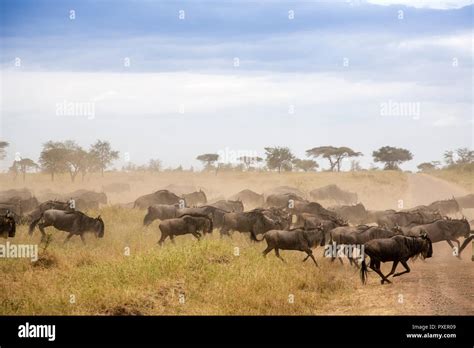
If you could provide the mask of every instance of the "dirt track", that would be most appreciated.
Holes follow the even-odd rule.
[[[372,308],[367,311],[371,313],[376,312],[382,314],[386,312],[397,314],[430,315],[474,315],[474,262],[470,260],[473,252],[471,244],[463,252],[461,260],[453,256],[452,251],[447,243],[443,242],[435,244],[433,257],[424,261],[420,260],[408,262],[412,272],[393,279],[393,284],[384,286],[384,293],[379,292],[380,288],[375,291],[377,297],[383,296],[392,300],[373,299],[373,301],[380,301],[382,307],[386,306],[391,308]],[[454,184],[423,174],[409,174],[409,182],[408,191],[405,196],[409,207],[455,196],[463,195],[469,193]],[[371,272],[369,288],[362,290],[362,292],[374,290],[373,287],[380,287],[380,278]],[[384,274],[390,270],[391,262],[384,266]]]

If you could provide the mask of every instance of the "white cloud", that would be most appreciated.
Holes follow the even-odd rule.
[[[457,117],[453,116],[447,116],[436,120],[433,124],[433,126],[438,127],[449,127],[458,125],[462,124],[461,120]]]

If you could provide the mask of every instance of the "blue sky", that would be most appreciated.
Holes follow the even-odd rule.
[[[443,151],[463,146],[473,147],[472,95],[472,1],[241,1],[1,1],[0,14],[2,93],[0,136],[11,143],[7,160],[0,166],[5,169],[16,153],[36,159],[42,143],[50,139],[74,139],[85,146],[99,138],[108,140],[134,163],[144,163],[150,158],[161,158],[165,165],[198,166],[195,158],[199,153],[229,150],[262,153],[264,146],[286,145],[302,158],[306,149],[321,145],[346,145],[364,153],[363,166],[371,165],[371,152],[383,145],[407,147],[416,157],[404,167],[414,169],[419,162],[441,159]],[[94,103],[94,117],[57,115],[57,105],[63,103]],[[381,114],[382,106],[407,104],[419,106],[416,114]],[[75,10],[75,19],[70,19],[70,10]],[[185,19],[179,19],[180,10],[184,11]]]

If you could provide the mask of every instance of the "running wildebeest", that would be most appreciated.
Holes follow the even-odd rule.
[[[177,209],[176,217],[180,217],[184,215],[194,215],[192,214],[209,216],[212,218],[213,226],[214,228],[218,228],[222,227],[225,214],[230,212],[210,205],[205,205],[200,207],[190,208],[185,208]]]
[[[377,239],[390,238],[396,235],[402,235],[403,231],[398,226],[388,229],[383,227],[375,226],[360,225],[356,226],[339,227],[330,231],[330,242],[333,246],[333,254],[337,247],[339,245],[350,246],[359,250],[361,246],[371,240]],[[350,254],[348,257],[350,264],[358,265]],[[332,254],[332,262],[337,255]],[[340,262],[343,263],[341,258],[339,257]]]
[[[184,207],[186,206],[186,200],[167,190],[160,190],[153,193],[141,196],[135,200],[133,208],[146,209],[150,206],[154,204],[169,204],[167,205],[179,204]]]
[[[13,214],[7,211],[5,215],[1,215],[0,218],[0,236],[7,238],[11,238],[15,237],[16,231],[16,223]]]
[[[307,256],[303,261],[304,263],[310,256],[317,267],[318,265],[313,255],[312,250],[315,247],[325,245],[325,240],[324,231],[320,228],[316,228],[307,230],[299,228],[296,229],[288,230],[271,230],[267,232],[263,236],[267,244],[267,248],[263,252],[264,258],[270,251],[274,250],[277,257],[283,261],[285,260],[279,255],[279,250],[297,250],[306,252]]]
[[[467,209],[474,208],[474,194],[470,194],[463,196],[454,198],[458,203],[461,208],[463,209]]]
[[[204,234],[208,233],[212,233],[213,228],[213,224],[212,220],[209,216],[201,215],[183,215],[182,217],[165,220],[160,223],[159,228],[161,232],[161,236],[158,242],[161,246],[168,236],[174,244],[174,237],[180,235],[191,234],[199,240],[200,240],[201,236],[200,231]]]
[[[369,267],[377,273],[382,278],[381,283],[387,282],[392,283],[387,279],[392,273],[394,277],[411,272],[407,262],[410,259],[420,255],[423,258],[431,258],[433,253],[432,242],[425,233],[420,236],[407,236],[399,235],[386,239],[374,239],[364,244],[365,255],[370,258]],[[391,270],[385,277],[382,273],[380,267],[381,262],[385,263],[392,261],[393,265]],[[367,266],[364,258],[362,262],[360,273],[362,283],[366,284],[367,274]],[[405,267],[405,271],[394,274],[399,262]]]
[[[184,194],[182,195],[188,206],[193,207],[206,204],[207,202],[207,198],[205,193],[201,190],[200,191]]]
[[[52,226],[59,230],[69,233],[64,242],[65,244],[73,235],[79,235],[83,243],[85,244],[84,233],[89,232],[93,232],[97,238],[103,238],[105,228],[104,223],[99,214],[98,218],[92,218],[79,211],[66,211],[54,209],[48,209],[39,218],[31,223],[29,229],[29,233],[31,236],[37,224],[42,236],[42,241],[46,239],[46,234],[44,228]]]
[[[148,207],[147,213],[144,218],[143,225],[146,226],[150,225],[153,221],[158,219],[163,220],[169,219],[177,217],[177,211],[180,205],[176,204],[172,205],[164,204],[155,204]]]
[[[336,185],[332,184],[319,188],[310,191],[310,197],[314,200],[318,201],[319,200],[323,200],[334,201],[338,204],[353,204],[357,203],[358,199],[357,193],[348,192],[341,189]]]
[[[364,224],[367,220],[367,211],[362,203],[359,203],[354,205],[346,205],[330,207],[329,206],[328,210],[332,211],[345,220],[351,223],[356,224]]]
[[[44,211],[51,209],[54,209],[67,211],[71,211],[75,210],[75,206],[73,205],[71,201],[66,202],[54,200],[50,200],[42,203],[35,209],[27,215],[27,219],[30,223],[33,221],[38,219]]]
[[[409,227],[417,225],[427,224],[435,221],[443,217],[437,212],[428,210],[423,210],[402,211],[396,212],[392,214],[388,214],[381,217],[377,219],[377,224],[380,226],[386,226],[387,228],[391,228],[396,226],[405,227]]]
[[[248,208],[246,209],[251,208],[261,207],[265,204],[264,196],[263,194],[259,194],[255,192],[248,189],[245,189],[235,194],[228,199],[233,200],[239,200]]]
[[[295,187],[287,186],[279,186],[265,191],[264,193],[266,196],[273,195],[287,194],[291,194],[295,195],[299,197],[305,197],[305,193],[303,192],[299,189]]]
[[[275,194],[269,195],[266,199],[266,207],[286,208],[290,207],[294,202],[308,202],[303,198],[293,193],[285,193],[281,194]]]
[[[242,202],[238,200],[236,201],[224,200],[220,200],[216,202],[208,205],[227,211],[239,213],[244,211],[244,206]]]
[[[432,243],[435,243],[445,241],[449,244],[452,249],[454,249],[453,241],[457,243],[457,254],[456,256],[460,258],[462,249],[458,239],[462,237],[466,239],[469,238],[471,232],[469,223],[466,218],[460,219],[454,219],[444,218],[446,219],[441,219],[429,224],[414,226],[404,233],[409,236],[418,236],[422,232],[426,232]]]
[[[103,192],[98,192],[82,189],[80,189],[65,195],[64,194],[64,198],[68,199],[71,198],[77,200],[81,199],[87,203],[92,202],[97,202],[97,204],[107,204],[107,197],[105,193]]]
[[[289,221],[279,217],[273,219],[267,215],[272,214],[269,212],[265,213],[259,210],[253,210],[253,211],[238,213],[225,213],[224,218],[223,225],[220,231],[221,236],[227,235],[228,237],[230,231],[236,231],[244,233],[250,232],[250,239],[253,241],[262,241],[256,238],[257,234],[262,234],[273,229],[285,229],[289,227]]]

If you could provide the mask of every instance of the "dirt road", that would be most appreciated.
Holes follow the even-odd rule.
[[[392,299],[391,301],[380,301],[386,308],[378,308],[380,314],[386,313],[422,315],[474,315],[474,262],[470,260],[473,252],[471,244],[464,250],[461,260],[454,256],[452,250],[446,242],[435,243],[433,257],[424,261],[420,260],[408,262],[412,272],[393,279],[393,284],[385,285],[383,296]],[[422,204],[427,204],[433,201],[467,194],[466,190],[446,181],[423,174],[409,174],[408,192],[405,194],[407,207],[411,207]],[[374,290],[378,299],[381,294],[379,278],[371,272],[371,284],[362,292]],[[391,263],[384,266],[384,273],[389,271]],[[373,314],[377,309],[372,308],[369,313]]]

